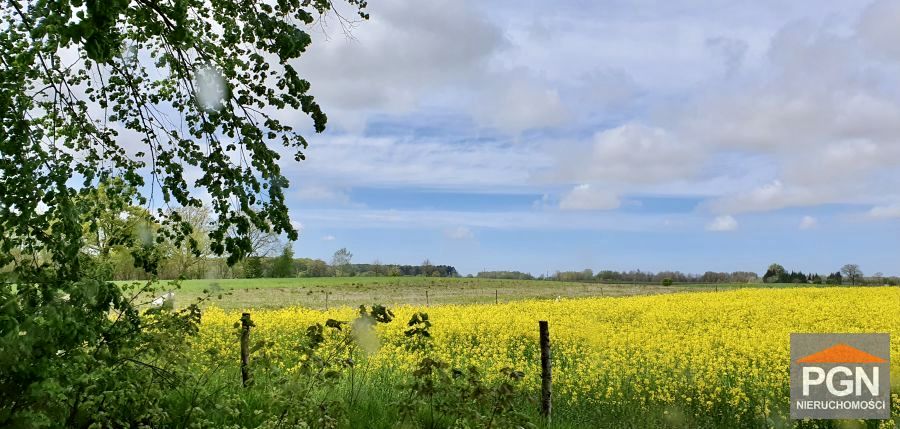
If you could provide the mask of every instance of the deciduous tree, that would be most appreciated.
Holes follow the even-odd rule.
[[[212,223],[208,210],[204,207],[187,206],[173,209],[166,215],[170,217],[177,216],[181,224],[186,227],[183,231],[185,235],[184,239],[177,245],[168,246],[168,250],[165,265],[169,272],[165,277],[172,278],[200,278],[205,274],[203,263],[210,253],[209,238],[209,233]]]
[[[271,277],[282,278],[294,277],[295,275],[294,255],[292,243],[288,243],[283,247],[281,255],[276,258],[272,261],[271,273]]]
[[[341,276],[348,275],[350,270],[350,266],[353,255],[346,248],[342,248],[334,252],[331,265],[335,271],[337,276]]]
[[[781,265],[776,263],[772,263],[768,268],[766,272],[763,277],[763,281],[766,283],[770,283],[779,282],[785,280],[785,268]]]
[[[159,336],[151,327],[172,326],[171,334],[190,332],[199,314],[194,306],[176,315],[183,323],[145,325],[129,297],[116,285],[89,272],[83,252],[97,229],[83,228],[94,208],[84,202],[103,184],[119,177],[124,186],[137,190],[136,204],[149,208],[159,226],[152,243],[179,243],[191,234],[184,222],[164,214],[168,206],[200,207],[204,196],[215,222],[209,233],[209,250],[233,264],[253,251],[249,231],[254,227],[296,239],[284,200],[288,183],[279,166],[283,154],[302,161],[307,141],[292,125],[280,121],[286,111],[304,111],[316,133],[324,130],[327,118],[311,95],[311,84],[298,73],[296,61],[313,40],[307,27],[335,6],[330,0],[238,1],[169,0],[53,1],[11,0],[0,7],[0,255],[0,427],[30,427],[52,422],[61,426],[140,426],[162,418],[164,411],[155,406],[151,376],[135,362],[179,341],[144,347]],[[150,274],[158,271],[158,261],[148,253],[134,252],[134,262]],[[127,407],[87,399],[91,392],[103,392]],[[346,0],[365,19],[365,0]],[[95,244],[99,253],[109,249],[105,234]]]
[[[841,272],[851,283],[851,285],[855,285],[863,278],[863,274],[860,268],[857,264],[846,264],[841,268]]]

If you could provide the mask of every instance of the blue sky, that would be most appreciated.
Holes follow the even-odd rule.
[[[430,0],[414,4],[390,0],[371,3],[371,20],[357,25],[348,39],[333,26],[298,63],[330,119],[327,133],[311,136],[306,162],[282,166],[293,183],[289,195],[292,219],[303,228],[295,249],[298,255],[327,259],[340,246],[352,251],[355,262],[418,263],[426,258],[470,274],[482,269],[516,269],[536,274],[571,269],[763,271],[771,261],[804,271],[833,272],[845,263],[858,263],[866,273],[896,274],[900,233],[900,26],[900,1],[818,0],[734,2],[657,0],[576,2],[491,1]],[[295,122],[302,127],[310,124],[298,113]]]

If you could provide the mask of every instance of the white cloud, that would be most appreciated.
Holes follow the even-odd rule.
[[[893,204],[889,205],[881,206],[876,206],[872,208],[868,211],[868,216],[875,219],[883,219],[900,218],[900,204]]]
[[[530,184],[533,171],[548,167],[551,161],[542,155],[542,150],[537,144],[523,143],[513,145],[503,141],[457,141],[453,139],[427,138],[408,139],[401,136],[385,137],[356,137],[348,135],[313,137],[313,142],[307,152],[307,161],[302,164],[292,164],[287,166],[293,172],[292,179],[301,187],[310,181],[329,184],[333,188],[350,188],[355,186],[406,187],[422,187],[446,189],[485,190],[521,188]],[[315,192],[324,198],[330,191],[323,190]]]
[[[555,174],[559,179],[586,182],[601,181],[623,185],[643,185],[663,182],[692,176],[705,155],[694,146],[679,140],[665,130],[636,123],[629,123],[618,127],[599,132],[594,135],[586,154],[581,150],[569,150],[562,152],[558,158],[558,170]]]
[[[770,183],[761,185],[749,191],[720,198],[713,201],[712,204],[713,211],[720,213],[736,213],[754,211],[766,211],[780,208],[802,199],[806,202],[809,197],[809,194],[799,189],[786,189],[784,184],[779,180],[775,180]]]
[[[369,7],[371,19],[354,27],[351,41],[337,31],[336,23],[332,23],[334,36],[328,40],[317,39],[298,65],[313,84],[311,91],[329,115],[330,123],[340,128],[361,130],[368,116],[374,114],[411,112],[437,92],[455,87],[469,87],[487,72],[487,61],[506,44],[502,31],[498,26],[476,11],[472,1],[434,0],[410,7],[408,3],[400,0],[388,0]]]
[[[580,103],[579,110],[588,110],[592,108],[599,108],[609,114],[610,109],[622,108],[632,102],[640,95],[638,86],[630,74],[621,69],[606,69],[598,67],[592,69],[572,80],[575,84],[567,89],[572,100]]]
[[[617,195],[600,189],[597,189],[588,184],[583,184],[575,187],[561,198],[559,208],[563,210],[611,210],[619,207],[621,203]]]
[[[302,63],[324,108],[340,123],[347,114],[376,115],[398,121],[397,113],[446,112],[472,119],[474,131],[462,136],[459,124],[433,123],[371,133],[375,138],[333,134],[313,137],[308,160],[296,173],[342,189],[365,185],[454,189],[482,192],[531,189],[541,193],[564,186],[571,190],[552,196],[561,209],[580,210],[615,206],[622,194],[693,195],[711,199],[704,204],[718,216],[833,203],[876,204],[900,200],[900,177],[889,170],[900,161],[900,86],[895,75],[900,66],[900,50],[891,42],[900,31],[890,24],[900,17],[896,2],[876,1],[861,16],[862,6],[832,1],[813,9],[803,1],[773,14],[766,7],[745,5],[711,14],[658,4],[638,16],[625,7],[600,17],[606,38],[595,38],[597,29],[576,19],[586,11],[563,4],[557,14],[536,18],[527,10],[515,10],[518,6],[439,0],[419,9],[391,0],[372,7],[373,19],[356,27],[353,42],[337,37],[324,43],[318,40]],[[484,139],[480,133],[497,130],[512,134],[537,127],[548,132],[510,141]],[[300,198],[343,198],[312,189]],[[625,39],[633,49],[621,49]]]
[[[412,8],[404,1],[386,0],[370,6],[371,19],[354,27],[352,41],[338,35],[328,40],[317,39],[298,63],[299,68],[313,85],[311,91],[328,114],[331,127],[361,133],[372,116],[405,114],[426,108],[450,109],[468,115],[476,124],[512,134],[559,125],[598,110],[611,109],[632,101],[638,85],[623,68],[604,66],[602,60],[571,70],[564,77],[552,72],[559,64],[526,61],[528,57],[544,47],[516,36],[519,23],[509,17],[509,11],[490,13],[492,6],[473,1],[432,0]],[[569,58],[567,63],[572,63],[581,58]]]
[[[327,201],[343,203],[349,203],[350,201],[349,197],[346,192],[319,185],[308,185],[304,183],[300,183],[296,185],[296,189],[292,194],[293,197],[301,200],[318,201]]]
[[[817,218],[810,216],[804,216],[801,220],[799,225],[799,229],[803,230],[807,230],[816,228],[818,224]]]
[[[729,37],[717,36],[706,39],[706,45],[711,51],[722,59],[725,68],[726,74],[734,74],[741,66],[747,53],[749,47],[746,41]]]
[[[503,78],[483,91],[484,100],[478,103],[474,111],[476,121],[485,125],[494,127],[504,132],[515,134],[527,129],[535,129],[561,125],[569,114],[563,103],[557,90],[550,88],[524,76],[524,71],[512,71],[512,78]]]
[[[352,201],[348,190],[344,189],[349,187],[334,188],[313,183],[309,179],[319,181],[325,177],[313,177],[309,176],[301,176],[294,181],[295,185],[290,188],[292,189],[287,195],[289,200],[300,202],[302,207],[317,206],[352,207],[361,208],[365,207],[365,204]]]
[[[333,241],[336,239],[335,236],[331,235],[326,235],[321,238],[322,241]]]
[[[448,210],[386,210],[364,209],[311,209],[304,212],[306,221],[322,228],[378,228],[421,229],[451,231],[462,225],[471,230],[482,229],[513,230],[611,230],[615,231],[684,230],[694,230],[703,226],[702,220],[694,215],[666,214],[646,214],[624,213],[617,211],[595,212],[551,210],[519,211],[470,211]],[[670,221],[669,225],[664,224],[666,220]]]
[[[733,217],[729,215],[725,215],[716,217],[713,221],[707,224],[706,228],[708,231],[719,232],[733,231],[738,228],[738,224],[737,220]]]
[[[900,66],[900,56],[886,51],[896,47],[884,42],[900,32],[888,23],[900,19],[900,9],[895,2],[875,2],[856,25],[842,26],[833,21],[820,25],[810,21],[788,24],[772,38],[762,62],[736,77],[712,84],[692,102],[669,109],[669,131],[679,138],[696,142],[703,153],[735,152],[765,156],[776,169],[769,177],[758,179],[743,189],[725,190],[711,205],[717,213],[737,213],[836,203],[843,204],[877,203],[887,194],[894,194],[900,176],[889,173],[900,160],[900,88],[895,73]],[[873,54],[877,49],[885,55]]]
[[[457,227],[445,230],[444,235],[448,238],[454,240],[470,240],[474,238],[474,233],[468,227],[462,226],[457,226]]]
[[[900,18],[900,2],[893,0],[880,0],[871,4],[861,17],[858,28],[862,40],[865,46],[873,52],[888,58],[900,59],[900,46],[896,43],[900,36],[900,27],[896,24]]]

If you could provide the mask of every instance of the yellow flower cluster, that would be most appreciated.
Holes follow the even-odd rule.
[[[371,366],[409,372],[421,356],[406,345],[410,341],[403,333],[410,316],[417,311],[427,311],[433,324],[433,354],[457,367],[479,366],[486,375],[498,374],[501,368],[510,367],[524,371],[530,387],[539,386],[538,320],[550,321],[555,395],[570,404],[686,406],[703,413],[737,413],[762,416],[787,407],[789,390],[789,335],[796,332],[891,333],[891,391],[900,393],[900,288],[877,287],[873,288],[814,288],[748,289],[717,293],[683,293],[653,296],[545,301],[522,301],[499,305],[444,306],[429,308],[402,307],[391,309],[398,315],[392,323],[377,326],[380,348],[368,358]],[[353,320],[356,310],[345,308],[325,312],[296,308],[250,311],[256,324],[252,338],[270,340],[275,353],[290,357],[308,326],[328,319]],[[197,350],[214,349],[237,360],[237,341],[232,324],[240,318],[240,313],[209,309],[204,314]],[[900,413],[895,403],[894,416]]]

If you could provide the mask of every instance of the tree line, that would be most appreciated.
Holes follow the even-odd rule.
[[[627,271],[601,270],[595,274],[590,268],[580,271],[558,271],[546,277],[551,280],[617,283],[661,283],[666,280],[670,283],[743,283],[755,281],[759,278],[758,274],[751,272],[736,271],[731,273],[725,272],[716,272],[708,271],[702,274],[691,274],[678,271],[662,271],[658,272],[644,271],[638,269]]]
[[[264,277],[277,278],[308,277],[374,277],[387,276],[391,277],[410,276],[439,277],[458,277],[459,275],[455,267],[448,265],[433,265],[426,259],[421,265],[383,264],[376,260],[372,263],[351,263],[352,255],[346,248],[342,248],[335,252],[330,264],[324,260],[308,258],[295,258],[291,245],[285,245],[280,255],[276,257],[252,257],[244,262],[245,269],[241,271],[223,272],[218,274],[237,276],[231,278],[260,278]],[[222,261],[214,261],[217,265],[224,266]]]
[[[840,285],[844,284],[857,285],[896,285],[900,284],[900,278],[893,276],[885,276],[879,272],[867,278],[857,264],[846,264],[836,271],[823,276],[817,273],[804,273],[801,271],[792,271],[788,272],[781,264],[773,263],[768,268],[762,279],[766,283],[796,283]]]
[[[667,285],[678,283],[793,283],[843,285],[900,285],[900,277],[886,276],[879,272],[867,278],[857,264],[846,264],[837,271],[823,276],[817,273],[805,273],[801,271],[788,271],[780,264],[772,263],[761,278],[757,273],[747,271],[719,272],[708,271],[702,274],[691,274],[678,271],[666,271],[654,272],[638,270],[625,271],[601,270],[595,274],[591,269],[576,271],[557,271],[548,275],[540,275],[536,277],[530,274],[517,271],[481,271],[476,276],[480,278],[529,280],[548,280],[578,282],[635,283],[647,284],[656,283]]]
[[[384,264],[377,260],[370,263],[352,263],[353,254],[344,247],[335,251],[330,261],[295,256],[292,242],[282,242],[273,229],[248,225],[244,231],[229,229],[225,240],[244,236],[249,244],[249,254],[236,263],[214,253],[212,235],[217,229],[216,222],[206,208],[190,206],[171,208],[154,217],[146,208],[133,204],[137,197],[137,190],[118,177],[103,182],[96,188],[77,197],[74,204],[92,208],[89,222],[83,222],[83,243],[79,258],[96,276],[118,280],[144,280],[154,277],[161,279],[334,277],[365,276],[402,276],[459,277],[458,271],[452,265],[434,265],[427,259],[418,265],[402,264]],[[846,264],[836,271],[825,275],[785,269],[781,264],[772,263],[761,278],[757,273],[743,271],[694,274],[672,271],[651,272],[639,270],[621,271],[607,270],[557,271],[551,274],[535,276],[521,271],[480,271],[475,277],[490,279],[536,280],[619,283],[769,283],[844,284],[900,284],[898,277],[886,277],[879,273],[866,278],[857,264]],[[165,230],[165,221],[179,222],[183,237],[178,240],[156,240]],[[145,269],[147,261],[154,261],[157,270],[152,274]]]
[[[760,278],[757,273],[737,271],[729,273],[725,272],[715,272],[709,271],[702,274],[690,274],[677,271],[661,271],[656,273],[637,269],[628,271],[601,270],[595,274],[591,268],[579,271],[557,271],[548,275],[542,274],[538,276],[518,271],[481,271],[475,276],[479,278],[525,280],[544,280],[586,282],[629,283],[658,283],[668,279],[672,282],[687,283],[744,282],[756,281]]]

